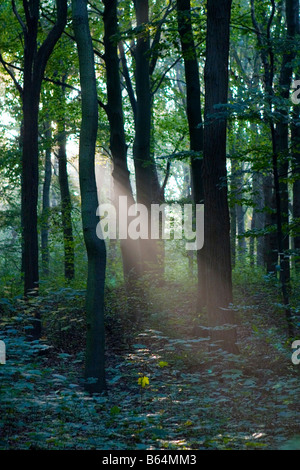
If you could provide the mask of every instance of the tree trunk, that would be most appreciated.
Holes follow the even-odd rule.
[[[228,74],[229,34],[231,7],[231,0],[221,0],[217,2],[213,0],[207,0],[207,33],[205,73],[205,116],[204,139],[204,164],[203,171],[205,210],[205,260],[206,272],[207,306],[210,324],[212,328],[212,340],[221,341],[223,347],[230,352],[237,352],[235,327],[231,327],[227,330],[218,330],[213,327],[233,323],[234,317],[228,306],[233,300],[232,293],[231,260],[230,247],[230,227],[227,194],[226,145],[226,120],[219,110],[215,109],[215,105],[226,105],[228,92]]]
[[[150,62],[149,64],[150,40],[149,33],[145,27],[138,35],[135,53],[136,104],[135,136],[133,148],[133,153],[135,169],[136,183],[137,202],[147,207],[149,215],[148,224],[149,231],[148,238],[140,240],[143,272],[152,272],[158,269],[158,245],[156,241],[151,239],[151,222],[150,218],[151,204],[155,202],[159,202],[160,190],[155,162],[151,155],[151,119],[152,99],[150,87]],[[149,19],[149,7],[148,0],[135,0],[135,6],[137,26],[141,28],[148,25]]]
[[[276,126],[276,131],[277,149],[279,156],[279,166],[278,170],[280,179],[279,186],[281,201],[281,213],[283,229],[283,234],[282,247],[284,251],[284,261],[283,259],[286,282],[289,283],[290,277],[289,244],[289,232],[288,228],[289,220],[289,199],[287,178],[289,170],[289,162],[288,158],[289,150],[289,141],[288,137],[289,129],[288,120],[289,106],[288,102],[293,71],[293,61],[296,55],[293,44],[295,36],[299,31],[299,0],[286,0],[286,6],[287,44],[286,49],[288,50],[283,55],[279,80],[279,86],[280,96],[284,102],[282,103],[278,113],[282,116]]]
[[[239,261],[243,262],[246,254],[246,241],[244,236],[245,228],[245,212],[242,203],[243,196],[244,178],[244,165],[234,158],[232,158],[231,162],[232,168],[231,175],[232,191],[234,196],[235,204],[235,217],[237,241],[236,254]],[[233,154],[236,149],[235,144],[233,148]],[[239,132],[239,129],[236,131]]]
[[[98,106],[93,47],[89,26],[86,0],[72,0],[72,15],[74,32],[78,50],[82,105],[82,118],[80,136],[79,159],[79,172],[81,196],[81,203],[82,223],[84,238],[88,259],[88,271],[86,297],[87,334],[85,372],[85,389],[91,393],[97,393],[105,391],[106,387],[105,374],[105,339],[104,316],[104,291],[105,283],[106,251],[105,242],[97,237],[96,230],[99,220],[96,214],[98,200],[95,173],[95,151],[98,123]]]
[[[283,221],[287,215],[285,205],[286,203],[287,193],[280,180],[280,153],[286,145],[286,137],[285,130],[281,127],[285,125],[286,114],[286,110],[276,109],[278,117],[278,111],[282,113],[282,120],[275,127],[275,120],[273,115],[274,99],[274,78],[275,72],[274,51],[270,41],[271,37],[271,28],[274,17],[276,5],[272,1],[272,7],[267,26],[266,34],[263,39],[261,28],[258,24],[255,17],[254,0],[251,0],[251,9],[252,21],[256,31],[261,53],[261,57],[264,68],[264,75],[265,89],[268,107],[266,117],[270,127],[272,146],[272,164],[276,213],[277,256],[279,257],[280,279],[283,301],[285,309],[289,337],[293,337],[293,329],[291,313],[289,305],[289,295],[288,291],[289,273],[289,266],[285,257],[284,250],[285,246],[284,227]],[[296,32],[296,26],[299,20],[299,0],[286,0],[286,10],[287,34],[287,44],[288,50],[291,45],[290,40]],[[283,87],[280,91],[281,96],[284,100],[287,92],[286,88],[292,71],[290,62],[293,58],[293,54],[290,52],[284,54],[280,76],[280,85]]]
[[[42,270],[43,276],[47,277],[49,274],[49,260],[50,260],[48,239],[49,231],[49,221],[50,199],[51,169],[51,140],[52,136],[51,127],[51,122],[46,120],[45,127],[45,137],[47,142],[46,145],[47,145],[45,153],[45,171],[43,188],[42,207],[42,217],[41,238]]]
[[[40,89],[37,89],[38,85],[35,80],[29,83],[24,74],[23,112],[24,122],[23,143],[22,166],[22,203],[23,225],[23,241],[24,251],[23,255],[24,269],[24,292],[26,296],[29,295],[37,294],[39,285],[38,250],[37,213],[38,191],[38,121],[39,96]],[[39,336],[39,326],[34,333],[35,336]],[[29,66],[25,58],[24,70]]]
[[[266,175],[268,176],[264,176],[263,183],[264,200],[265,214],[265,228],[270,231],[265,235],[264,252],[264,261],[266,268],[267,273],[276,273],[278,262],[278,251],[276,233],[276,213],[274,208],[275,206],[275,199],[273,185],[273,179],[271,175]]]
[[[130,175],[127,164],[127,146],[125,138],[123,110],[119,67],[118,46],[116,39],[118,29],[117,6],[117,0],[102,0],[105,7],[103,17],[105,33],[104,38],[105,52],[104,57],[106,68],[107,101],[106,110],[110,126],[110,148],[113,160],[114,196],[117,215],[117,220],[119,220],[119,196],[127,196],[127,214],[130,206],[135,202],[133,196],[130,180]],[[120,241],[123,263],[123,271],[125,280],[127,284],[136,279],[140,272],[140,263],[139,240],[123,239],[123,237]],[[128,216],[127,228],[130,222]]]
[[[257,231],[263,231],[265,224],[265,215],[263,211],[264,207],[263,186],[263,179],[262,175],[258,173],[254,173],[253,176],[253,229]],[[264,266],[264,238],[261,234],[256,237],[256,266]]]
[[[65,124],[65,95],[64,86],[62,86],[61,95],[61,100],[62,112],[60,119],[57,123],[58,131],[57,139],[58,145],[58,160],[59,182],[61,201],[61,210],[63,234],[64,250],[64,273],[66,281],[71,281],[75,276],[75,265],[74,242],[72,223],[72,202],[69,187],[67,165],[66,142],[67,138]],[[65,77],[64,76],[61,83],[65,83]]]
[[[230,231],[231,259],[231,263],[233,268],[235,267],[236,263],[236,239],[237,235],[236,220],[236,205],[232,204],[230,208]]]
[[[238,256],[240,261],[243,261],[246,254],[246,241],[244,236],[245,228],[245,214],[244,209],[241,203],[237,203],[236,206],[237,229],[238,241]]]
[[[252,236],[251,235],[249,242],[249,252],[250,266],[253,268],[255,264],[255,238]],[[256,218],[256,214],[254,210],[252,212],[251,226],[251,230],[255,230]]]
[[[300,121],[299,105],[295,105],[293,113],[293,122],[291,128],[291,143],[293,159],[292,162],[292,173],[294,182],[293,185],[293,235],[294,247],[295,257],[294,255],[295,263],[296,273],[299,273],[300,269],[300,231],[299,227],[300,223],[300,129],[299,125],[295,125],[295,121]]]
[[[300,270],[300,231],[299,227],[300,223],[300,131],[299,122],[300,120],[299,105],[295,105],[293,109],[293,117],[291,125],[291,135],[292,161],[292,174],[294,183],[293,184],[293,207],[292,211],[293,219],[293,248],[295,252],[295,266],[296,274],[298,274]],[[300,34],[299,13],[299,0],[294,0],[294,6],[298,13],[296,27],[296,34]],[[296,81],[300,79],[300,71],[298,66],[295,77]],[[295,123],[298,122],[298,125]]]
[[[190,150],[198,153],[198,157],[192,157],[191,162],[192,191],[194,205],[204,203],[204,195],[202,177],[203,130],[202,123],[201,104],[200,85],[198,64],[193,35],[190,0],[177,0],[177,18],[185,69],[186,93],[186,110],[189,128],[190,146]],[[203,254],[205,247],[197,251],[198,285],[198,308],[201,309],[206,305],[206,293]]]
[[[24,62],[23,91],[22,95],[23,103],[23,138],[22,161],[22,202],[21,206],[23,229],[23,249],[24,289],[25,296],[38,293],[39,281],[39,275],[38,262],[39,258],[38,247],[37,220],[38,185],[39,176],[38,171],[38,123],[40,91],[46,65],[55,45],[59,39],[65,26],[67,17],[67,0],[57,0],[57,20],[42,44],[38,48],[38,33],[40,0],[33,0],[29,3],[24,1],[26,26],[16,13],[23,30],[24,40]],[[41,324],[38,312],[31,333],[33,339],[39,338],[41,333]]]

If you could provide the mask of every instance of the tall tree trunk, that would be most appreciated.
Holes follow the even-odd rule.
[[[63,226],[64,256],[64,270],[65,278],[68,282],[75,278],[74,241],[72,223],[72,205],[70,192],[69,188],[67,166],[66,141],[66,134],[65,129],[61,129],[58,138],[58,152],[59,174],[59,181],[61,200],[62,228]],[[61,122],[60,125],[64,125]]]
[[[235,267],[237,259],[237,223],[236,204],[235,202],[236,198],[237,184],[236,180],[237,166],[237,161],[235,157],[236,150],[235,143],[235,139],[234,139],[232,147],[229,152],[234,156],[231,159],[230,185],[230,192],[232,199],[231,204],[229,209],[230,217],[230,235],[231,257],[231,261],[232,267]]]
[[[238,243],[238,255],[240,260],[243,261],[246,254],[246,241],[244,236],[245,228],[245,214],[244,209],[241,203],[237,203],[236,206],[237,227]]]
[[[236,215],[236,205],[232,204],[230,208],[230,234],[231,254],[231,263],[233,268],[235,267],[236,263],[236,245],[237,229],[236,224],[237,226]]]
[[[243,262],[246,252],[246,241],[244,236],[245,228],[245,212],[242,203],[243,196],[244,178],[244,167],[243,163],[239,163],[234,157],[231,162],[232,166],[231,180],[232,182],[234,198],[236,202],[235,205],[236,232],[237,236],[237,256],[239,260]],[[234,150],[235,152],[235,145]]]
[[[152,164],[150,168],[150,158],[151,154],[150,150],[151,130],[151,97],[150,86],[149,63],[149,56],[150,42],[149,33],[145,30],[138,35],[135,52],[136,66],[135,74],[136,80],[136,95],[137,99],[136,114],[136,130],[133,150],[136,175],[136,179],[137,201],[149,207],[153,198],[151,177]],[[149,21],[148,12],[149,8],[148,4],[148,0],[136,0],[135,5],[136,11],[137,27],[144,27]]]
[[[258,173],[254,173],[253,176],[253,229],[257,231],[263,231],[265,224],[265,215],[263,210],[264,208],[263,185],[263,179],[262,175]],[[256,237],[256,266],[264,266],[264,238],[261,234]]]
[[[50,199],[51,169],[51,137],[52,139],[51,122],[46,120],[45,127],[46,148],[45,155],[45,170],[43,187],[42,206],[42,218],[41,237],[42,271],[43,274],[46,278],[49,274],[49,262],[50,258],[49,251],[49,245],[48,241],[49,235],[49,221]]]
[[[177,18],[185,69],[186,93],[186,110],[189,128],[190,144],[190,150],[198,153],[197,158],[192,156],[191,163],[192,189],[193,200],[194,204],[203,204],[204,200],[204,195],[202,177],[203,128],[202,124],[201,103],[200,86],[198,62],[195,48],[191,18],[191,9],[190,0],[177,0]],[[202,249],[197,251],[198,283],[198,308],[200,309],[206,305],[206,295],[203,250],[205,249],[205,245]]]
[[[273,178],[271,174],[264,176],[263,181],[264,206],[265,210],[265,228],[271,230],[264,236],[264,264],[265,264],[267,273],[276,273],[278,262],[278,251],[276,231],[276,217],[275,200],[273,184]]]
[[[105,34],[104,35],[105,52],[104,57],[106,68],[107,101],[106,110],[110,126],[110,148],[113,160],[114,196],[117,215],[117,219],[119,219],[119,198],[123,196],[127,197],[127,204],[126,213],[134,201],[130,179],[130,175],[127,164],[127,146],[125,137],[121,86],[119,68],[118,45],[116,41],[116,37],[118,32],[117,0],[102,0],[105,7],[103,17]],[[140,263],[139,240],[123,239],[123,237],[120,241],[123,263],[123,270],[125,281],[130,283],[131,280],[135,280],[140,272]],[[127,228],[130,222],[129,216],[127,222]]]
[[[289,161],[288,157],[289,151],[289,136],[288,138],[289,129],[288,120],[289,106],[288,102],[293,71],[293,61],[295,57],[295,47],[293,43],[295,36],[299,31],[299,0],[286,0],[286,23],[287,27],[286,48],[287,52],[283,54],[279,80],[279,87],[280,95],[283,101],[279,111],[281,118],[276,127],[276,132],[277,148],[279,155],[279,166],[278,170],[280,179],[279,184],[281,203],[281,210],[283,229],[283,237],[282,242],[284,253],[283,268],[285,272],[286,282],[289,283],[290,277],[289,242],[289,232],[288,228],[289,220],[289,201],[288,184],[287,180],[289,168]]]
[[[148,210],[149,215],[148,224],[149,230],[148,239],[140,240],[142,263],[142,268],[144,272],[156,270],[158,266],[158,253],[156,240],[151,240],[151,221],[150,216],[151,204],[159,199],[160,193],[160,188],[154,159],[151,156],[151,119],[152,99],[150,87],[150,37],[147,28],[149,21],[149,5],[148,0],[135,0],[135,6],[137,25],[138,28],[144,28],[138,34],[135,52],[136,105],[135,136],[133,148],[133,153],[135,169],[136,183],[137,202],[144,205]]]
[[[71,281],[75,276],[75,265],[74,242],[72,222],[72,202],[69,188],[67,164],[67,159],[66,144],[67,138],[65,124],[65,93],[64,86],[62,86],[61,93],[61,100],[62,112],[60,119],[57,123],[58,131],[57,139],[58,145],[58,160],[59,182],[61,201],[62,229],[63,227],[64,257],[64,273],[66,281]],[[64,84],[66,77],[63,77],[62,82]]]
[[[291,135],[292,161],[293,189],[292,187],[293,197],[292,215],[293,217],[293,248],[295,252],[295,265],[296,273],[298,274],[300,270],[300,194],[300,129],[299,124],[300,120],[299,103],[293,106],[293,111],[291,127]],[[300,34],[299,13],[298,13],[296,28],[296,34]],[[295,79],[300,80],[300,70],[298,66],[295,75]],[[295,0],[294,5],[298,12],[299,12],[299,0]]]
[[[24,253],[24,226],[23,195],[23,176],[21,171],[21,235],[22,233],[21,240],[21,261],[20,272],[23,279],[24,277],[25,270]],[[24,119],[22,119],[20,127],[19,146],[20,154],[22,155],[20,164],[22,165],[23,155],[24,125]],[[21,96],[23,100],[23,89]]]
[[[296,272],[299,273],[300,269],[300,201],[300,126],[295,124],[300,121],[299,104],[294,106],[293,115],[293,122],[291,128],[291,137],[292,157],[293,155],[292,164],[292,173],[294,182],[293,185],[293,236],[295,256],[295,264]]]
[[[253,267],[254,267],[255,263],[255,238],[252,236],[251,235],[249,242],[249,252],[250,266]],[[256,214],[253,209],[252,213],[251,226],[251,230],[255,230],[256,218]]]
[[[221,0],[217,2],[213,0],[207,0],[207,28],[205,76],[205,116],[204,139],[204,164],[203,171],[205,211],[205,259],[206,273],[207,305],[210,324],[212,328],[212,339],[222,341],[224,349],[233,352],[237,352],[236,339],[236,331],[234,327],[222,330],[218,330],[213,327],[233,323],[233,313],[229,309],[229,304],[233,301],[232,292],[231,260],[230,247],[230,227],[227,194],[226,145],[226,120],[215,107],[215,105],[226,105],[228,92],[228,74],[229,34],[231,10],[231,0]]]
[[[38,118],[39,96],[39,90],[33,90],[32,84],[27,82],[24,75],[23,109],[24,123],[23,145],[22,166],[22,205],[23,223],[24,271],[24,291],[25,295],[37,294],[39,281],[38,254],[37,210],[38,194]],[[34,336],[39,336],[39,326],[36,331]]]
[[[37,217],[38,185],[38,122],[40,93],[42,81],[47,62],[65,27],[67,16],[67,0],[57,0],[57,20],[42,44],[38,48],[38,33],[40,0],[33,0],[29,2],[23,2],[26,20],[26,26],[18,14],[14,2],[13,5],[14,11],[23,29],[24,41],[24,66],[23,91],[22,95],[23,101],[23,124],[22,175],[22,202],[23,242],[24,292],[25,296],[38,292],[39,283]],[[31,336],[37,339],[42,332],[38,313]]]
[[[264,75],[265,89],[268,107],[268,112],[266,116],[269,123],[272,143],[272,164],[274,188],[274,194],[276,211],[277,247],[279,260],[280,274],[280,280],[283,300],[288,328],[289,337],[293,337],[293,327],[289,301],[288,285],[289,279],[289,267],[285,258],[284,249],[285,244],[283,228],[283,223],[285,215],[282,210],[285,209],[286,191],[283,192],[283,199],[281,194],[280,167],[280,153],[284,135],[278,140],[278,129],[275,125],[275,121],[273,116],[274,96],[274,77],[275,73],[274,58],[274,51],[271,42],[271,28],[275,13],[276,5],[272,1],[272,7],[267,26],[265,38],[263,38],[261,28],[257,22],[255,17],[254,0],[251,0],[251,9],[252,21],[255,28],[261,52],[261,57],[264,68]],[[291,20],[296,24],[299,13],[299,0],[286,0],[286,15],[288,30],[287,36],[290,40],[291,30]],[[288,69],[292,66],[287,60],[287,55],[284,54],[282,65]],[[286,82],[286,79],[282,79],[282,75],[287,72],[282,67],[281,72],[280,82]],[[283,86],[281,93],[283,98],[286,91]],[[288,54],[291,61],[293,55]],[[296,5],[298,13],[296,14]]]
[[[88,257],[88,271],[86,297],[87,334],[85,374],[85,389],[91,393],[97,393],[105,391],[106,387],[105,374],[105,339],[104,316],[104,295],[106,260],[106,249],[104,240],[97,238],[96,230],[99,220],[96,215],[98,200],[95,173],[95,151],[98,123],[98,106],[93,47],[89,26],[86,0],[72,0],[72,15],[74,32],[78,50],[82,105],[82,118],[80,136],[79,159],[79,172],[81,196],[81,206],[83,233]]]

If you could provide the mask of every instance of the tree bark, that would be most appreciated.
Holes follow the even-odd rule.
[[[294,247],[295,256],[294,254],[296,272],[298,273],[300,270],[300,231],[299,227],[300,223],[300,129],[299,125],[296,125],[296,121],[300,122],[299,105],[295,105],[293,112],[293,122],[291,128],[291,137],[292,157],[293,155],[292,164],[292,173],[294,181],[293,186],[293,234]]]
[[[233,268],[235,267],[236,263],[236,245],[237,229],[236,224],[237,226],[236,215],[236,205],[232,204],[230,208],[230,234],[231,254],[231,263]]]
[[[245,254],[246,256],[246,251],[247,247],[246,242],[244,235],[245,231],[245,212],[243,207],[241,203],[237,203],[236,206],[237,229],[238,241],[238,256],[241,261],[244,260]]]
[[[292,174],[294,182],[292,191],[293,193],[293,206],[292,210],[293,222],[293,248],[296,256],[294,256],[296,273],[298,274],[300,270],[300,231],[299,227],[300,223],[300,131],[299,124],[300,118],[299,105],[295,105],[293,108],[293,112],[291,126],[291,137],[292,161]],[[299,0],[295,0],[294,5],[298,12],[296,27],[296,34],[300,34],[299,13]],[[299,66],[295,74],[295,79],[300,80],[300,70]]]
[[[148,224],[149,232],[148,239],[140,240],[142,263],[142,270],[144,273],[158,270],[158,245],[156,241],[151,239],[151,222],[150,218],[151,204],[159,201],[160,197],[160,187],[155,163],[154,159],[151,155],[151,128],[152,98],[150,86],[150,38],[149,33],[145,27],[149,21],[149,4],[148,0],[135,0],[135,7],[137,27],[144,30],[138,33],[135,53],[136,104],[135,135],[133,149],[133,153],[135,169],[137,202],[147,207],[149,215]]]
[[[61,99],[62,112],[59,121],[57,122],[58,132],[57,138],[58,146],[58,160],[59,182],[61,201],[61,210],[63,234],[64,250],[64,274],[67,282],[71,281],[75,276],[75,263],[74,242],[72,222],[72,202],[69,188],[67,164],[67,160],[66,143],[67,139],[65,123],[65,92],[64,87],[62,84],[61,95],[60,93]],[[65,83],[65,77],[64,76],[61,83]]]
[[[277,269],[278,261],[278,251],[276,231],[276,213],[274,208],[275,206],[275,199],[273,185],[273,179],[271,175],[266,175],[268,176],[264,176],[263,185],[265,213],[265,228],[271,230],[265,235],[264,252],[264,261],[266,268],[266,272],[275,274]]]
[[[259,173],[254,173],[253,176],[253,229],[257,231],[263,231],[265,224],[264,204],[263,187],[263,176]],[[264,238],[261,234],[256,237],[256,266],[264,266]]]
[[[51,127],[51,122],[46,120],[45,127],[45,137],[47,142],[46,145],[47,145],[45,153],[45,171],[43,187],[42,206],[42,217],[41,237],[42,271],[43,274],[46,278],[49,274],[49,261],[50,259],[48,237],[49,237],[49,220],[50,200],[51,170],[51,140],[52,136]]]
[[[105,339],[104,316],[104,295],[106,260],[106,249],[104,240],[97,238],[96,230],[99,220],[96,214],[98,200],[95,173],[95,151],[98,123],[98,105],[93,48],[89,25],[86,0],[72,0],[72,16],[74,32],[78,50],[82,105],[82,118],[80,135],[79,158],[79,172],[81,196],[81,207],[83,234],[88,258],[88,270],[86,298],[87,333],[85,375],[85,389],[91,393],[99,393],[106,390],[105,371]]]
[[[119,220],[119,196],[127,196],[127,213],[130,206],[134,204],[134,199],[130,179],[130,175],[127,164],[127,146],[125,136],[123,110],[120,77],[119,68],[118,45],[116,38],[118,31],[117,0],[102,0],[105,7],[103,17],[105,34],[104,39],[105,52],[104,57],[106,68],[107,101],[106,110],[110,126],[110,148],[113,160],[114,197],[117,214],[117,220]],[[129,238],[120,240],[120,245],[122,254],[124,278],[127,284],[136,279],[140,273],[140,263],[139,240],[132,240]],[[128,216],[127,227],[130,221]]]
[[[203,204],[204,198],[202,175],[203,131],[202,123],[201,102],[199,73],[198,62],[195,48],[191,18],[191,9],[190,0],[177,0],[177,16],[178,26],[185,69],[186,93],[186,112],[189,126],[190,150],[198,153],[197,158],[192,156],[191,163],[192,188],[193,204]],[[204,246],[201,250],[197,251],[198,290],[198,309],[202,309],[206,304],[206,294],[203,255]]]
[[[283,259],[286,282],[289,283],[290,277],[289,242],[289,232],[288,228],[289,220],[289,197],[287,180],[289,169],[289,161],[288,157],[289,151],[289,142],[288,105],[284,104],[288,102],[292,77],[293,71],[293,61],[296,55],[293,43],[295,36],[299,31],[299,0],[286,0],[286,24],[287,28],[286,47],[286,51],[283,55],[279,80],[279,86],[280,96],[284,102],[282,104],[278,112],[280,115],[280,119],[276,126],[276,131],[277,149],[279,156],[279,166],[278,170],[279,176],[279,186],[281,201],[281,214],[283,229],[282,247],[284,251],[284,261]]]
[[[230,242],[230,227],[227,194],[226,145],[226,119],[215,106],[227,104],[228,86],[229,33],[231,10],[231,0],[221,0],[217,2],[213,0],[207,0],[207,26],[206,59],[204,76],[205,80],[205,111],[203,176],[204,186],[205,216],[205,260],[206,272],[207,306],[210,324],[212,328],[212,340],[222,341],[222,347],[231,352],[237,352],[235,327],[231,326],[228,330],[218,330],[214,327],[233,323],[234,318],[229,306],[233,299],[232,288]]]
[[[252,20],[256,33],[261,53],[261,57],[264,69],[264,84],[266,95],[267,109],[266,118],[269,123],[272,146],[272,165],[274,190],[273,195],[275,202],[277,249],[277,257],[279,260],[280,280],[283,300],[288,328],[289,337],[293,337],[293,328],[291,312],[289,305],[289,295],[288,291],[289,273],[289,267],[284,253],[285,241],[283,229],[283,221],[287,214],[283,213],[287,195],[285,189],[281,195],[282,188],[280,178],[280,153],[282,145],[286,146],[284,131],[278,138],[278,135],[283,130],[275,126],[275,122],[273,114],[274,98],[274,77],[275,73],[274,52],[271,42],[271,28],[275,13],[276,6],[273,0],[272,7],[267,26],[265,37],[262,34],[261,28],[255,17],[254,0],[251,0],[251,10]],[[286,16],[288,28],[288,38],[292,31],[291,26],[292,17],[297,21],[295,13],[296,5],[299,13],[299,4],[298,0],[286,0]],[[287,54],[284,54],[281,71],[280,82],[285,84],[288,77],[282,78],[288,72],[284,69],[288,69],[292,66],[287,61]],[[281,92],[283,99],[286,92],[284,88]],[[292,61],[292,56],[288,54]],[[280,124],[285,124],[283,120]],[[268,198],[265,198],[266,203]]]
[[[13,1],[14,11],[22,27],[24,39],[24,71],[22,100],[23,108],[23,138],[22,161],[22,201],[21,205],[23,229],[23,257],[24,279],[24,292],[25,296],[38,293],[39,281],[39,268],[38,264],[39,258],[38,244],[37,221],[38,183],[39,179],[38,166],[38,124],[40,93],[42,81],[47,62],[64,29],[67,18],[67,0],[57,0],[57,20],[42,44],[38,48],[38,33],[40,0],[26,1],[22,3],[25,11],[26,24],[20,19]],[[31,336],[35,339],[40,337],[42,329],[38,313]]]

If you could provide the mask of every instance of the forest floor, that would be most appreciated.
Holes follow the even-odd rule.
[[[82,380],[84,349],[73,330],[69,331],[70,322],[76,324],[76,332],[84,319],[67,304],[61,306],[58,301],[44,297],[40,304],[48,306],[52,316],[59,315],[60,321],[55,319],[56,330],[67,317],[65,326],[60,328],[61,342],[54,343],[54,334],[49,325],[41,342],[28,344],[24,338],[23,317],[24,306],[6,303],[8,307],[2,318],[2,336],[7,346],[7,363],[0,366],[0,449],[49,449],[148,450],[169,449],[192,450],[211,449],[228,450],[300,448],[300,382],[299,378],[300,366],[292,365],[290,345],[286,345],[284,319],[280,303],[274,303],[274,292],[270,287],[263,287],[257,278],[257,285],[239,284],[237,295],[239,304],[234,306],[238,329],[239,355],[228,354],[219,349],[210,350],[208,338],[199,336],[198,325],[202,324],[202,318],[195,319],[193,315],[195,294],[193,287],[187,287],[183,297],[181,284],[174,283],[155,290],[149,300],[150,312],[132,341],[125,341],[119,327],[120,342],[112,332],[108,332],[106,365],[108,390],[106,395],[89,396],[83,389]],[[73,292],[71,302],[78,302],[78,297]]]

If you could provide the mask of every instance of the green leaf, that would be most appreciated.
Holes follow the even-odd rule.
[[[114,416],[115,415],[119,414],[121,411],[120,407],[119,407],[116,405],[114,406],[110,409],[110,414]]]
[[[164,368],[162,367],[167,367],[169,365],[168,362],[164,361],[160,361],[158,365],[160,366],[158,367]]]
[[[141,385],[142,389],[143,388],[147,385],[149,385],[149,378],[145,376],[141,377],[138,380],[138,384]]]

